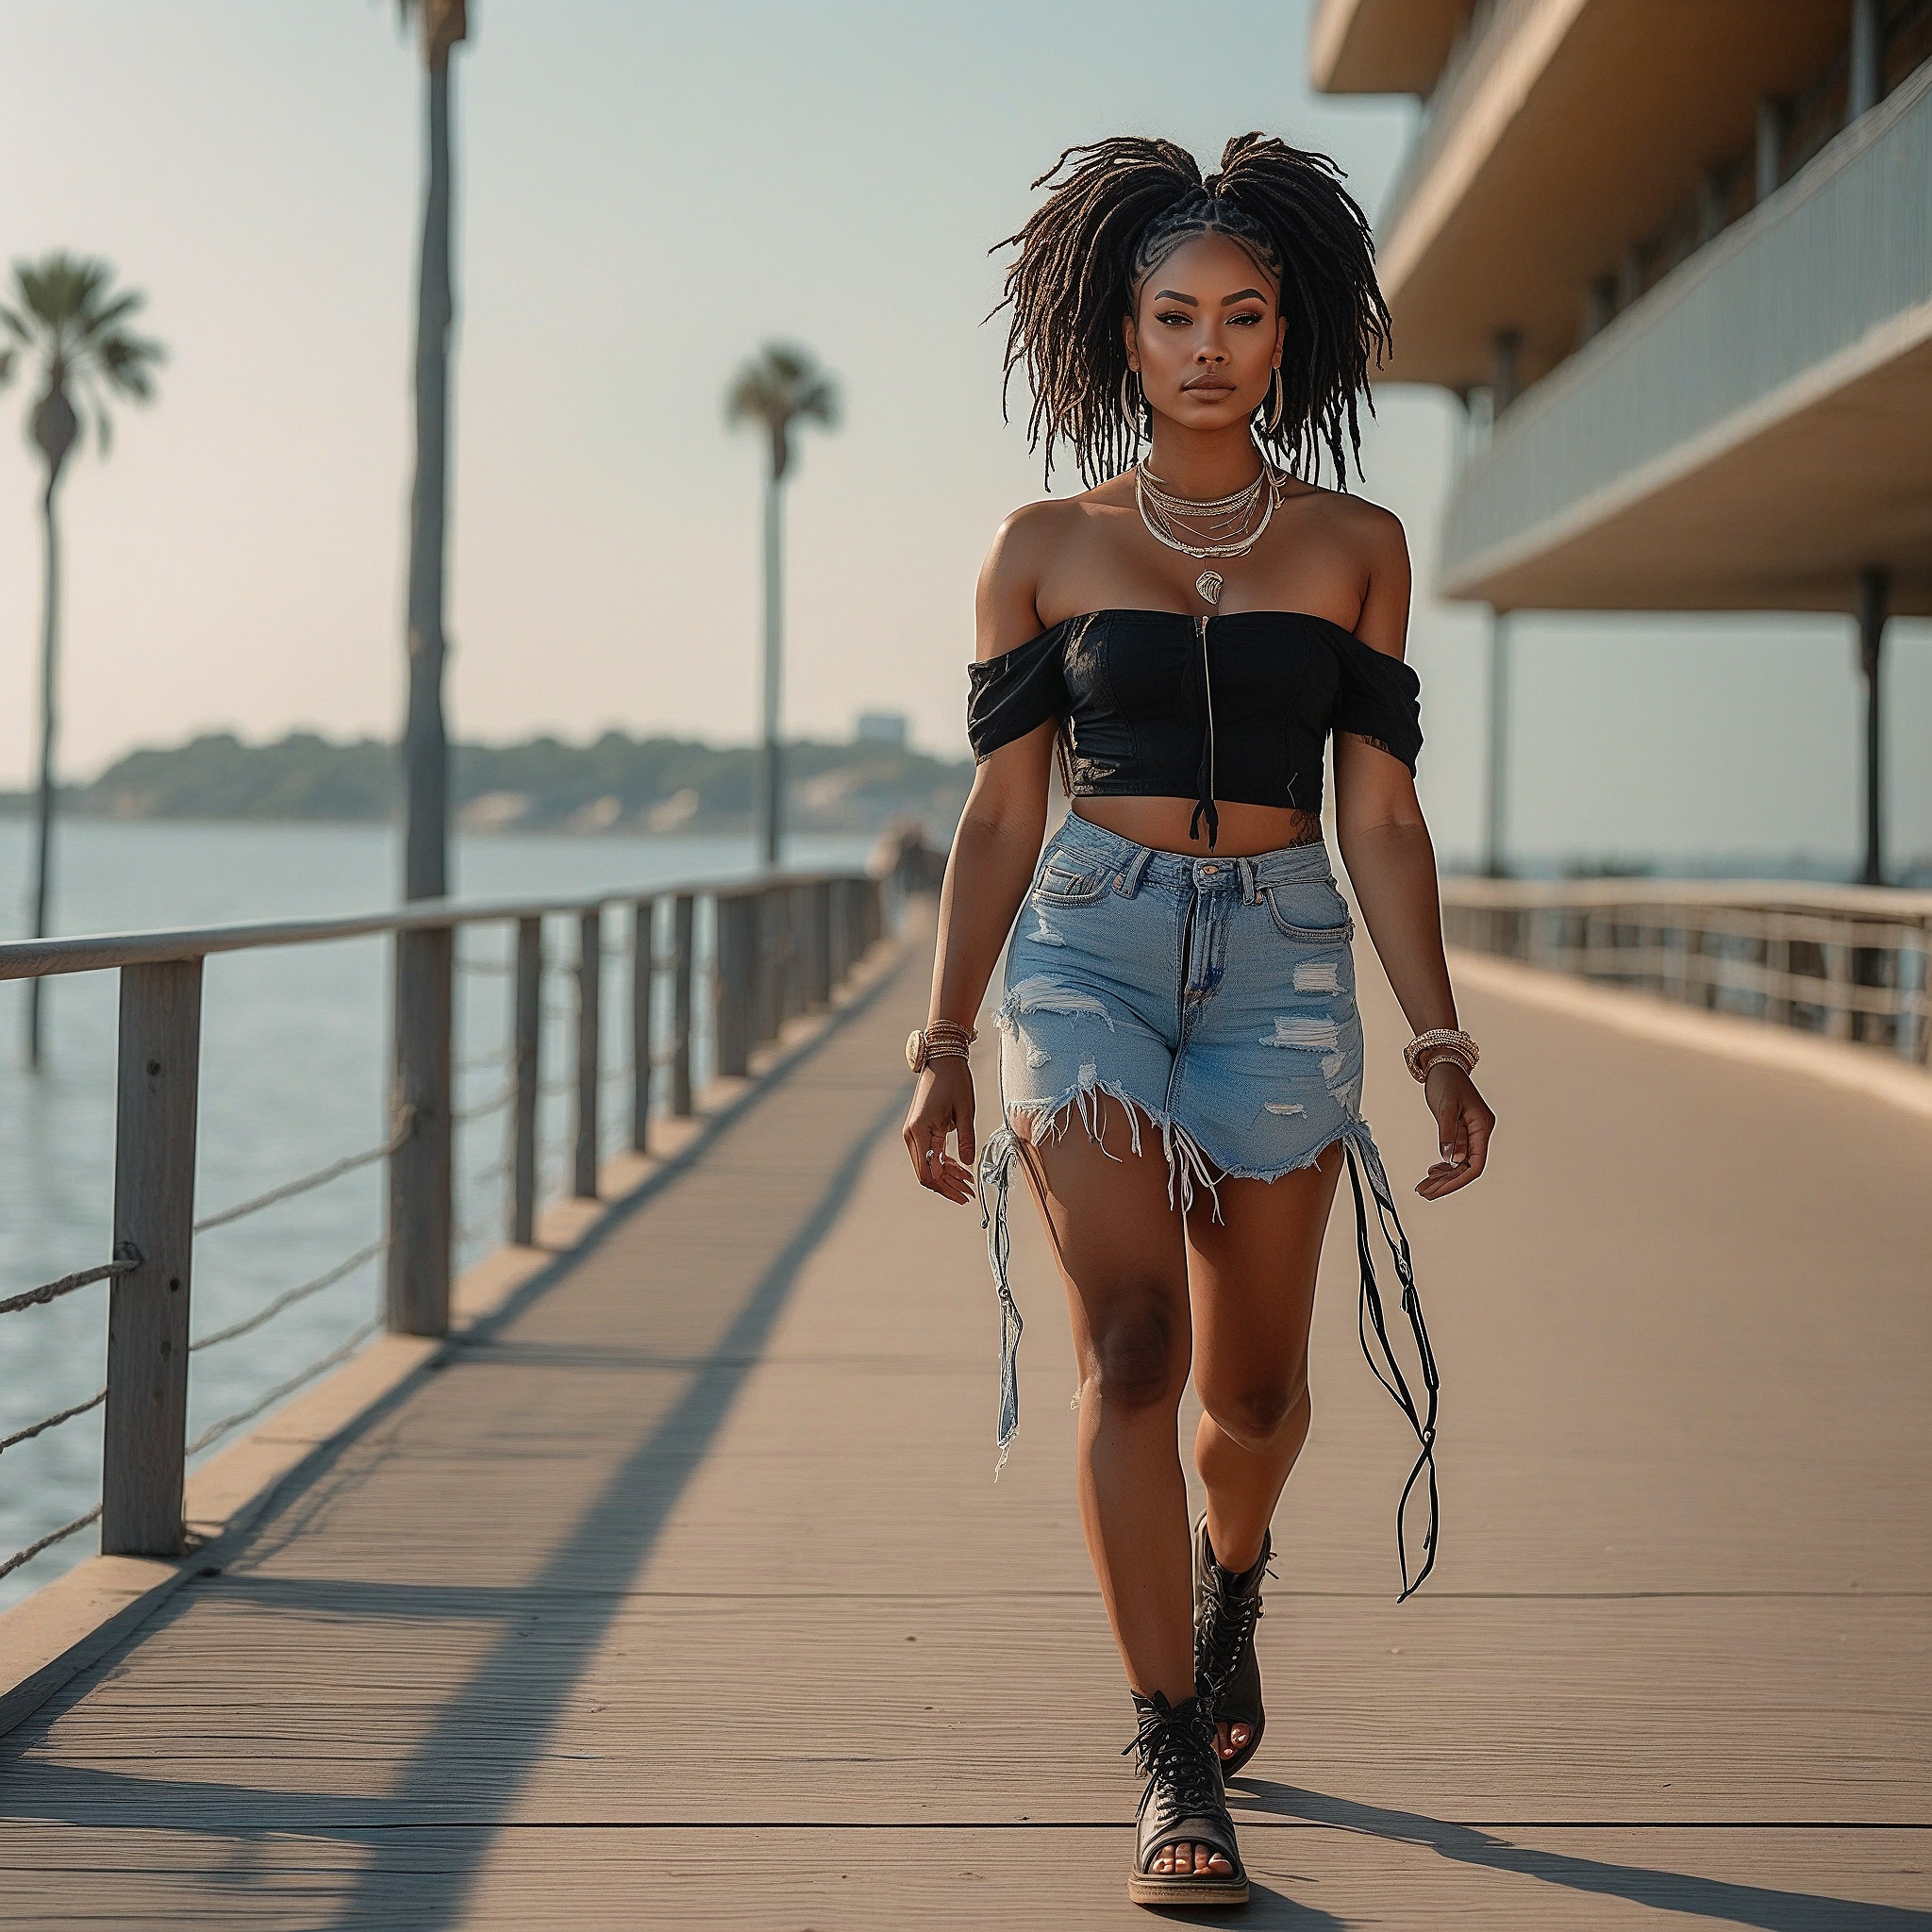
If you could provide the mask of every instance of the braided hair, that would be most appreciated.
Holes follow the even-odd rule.
[[[1306,475],[1325,457],[1339,486],[1346,490],[1350,455],[1360,472],[1357,395],[1370,400],[1369,361],[1380,367],[1390,343],[1390,317],[1375,277],[1370,225],[1330,158],[1252,132],[1228,141],[1218,172],[1204,178],[1192,156],[1173,142],[1126,135],[1070,148],[1031,186],[1050,189],[1046,198],[1019,232],[994,246],[1021,251],[1006,275],[1003,307],[1011,310],[1005,359],[1006,380],[1023,364],[1034,399],[1028,422],[1029,448],[1044,443],[1048,481],[1057,440],[1070,444],[1090,488],[1124,469],[1138,457],[1140,415],[1127,391],[1128,366],[1122,326],[1143,279],[1174,250],[1198,235],[1224,234],[1243,248],[1278,287],[1278,308],[1289,323],[1280,381],[1282,407],[1272,429],[1260,411],[1252,425],[1257,443],[1276,465]]]

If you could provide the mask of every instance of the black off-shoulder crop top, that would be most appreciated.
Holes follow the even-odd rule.
[[[1329,620],[1300,612],[1259,610],[1191,618],[1177,612],[1118,608],[1071,617],[998,658],[970,665],[969,736],[977,760],[1051,720],[1059,720],[1066,739],[1071,796],[1157,795],[1196,799],[1190,837],[1206,822],[1211,850],[1218,831],[1217,800],[1320,812],[1325,741],[1331,731],[1361,736],[1414,769],[1422,742],[1416,673],[1402,660],[1375,650]]]

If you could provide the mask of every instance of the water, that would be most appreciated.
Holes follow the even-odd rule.
[[[204,1216],[386,1138],[388,939],[376,938],[213,957],[205,966],[196,1212]],[[394,853],[387,829],[361,826],[125,824],[78,822],[62,828],[57,858],[58,929],[84,933],[364,911],[393,898]],[[0,1295],[107,1259],[110,1247],[117,975],[99,972],[49,980],[44,997],[45,1067],[36,1078],[21,1069],[25,987],[0,983]],[[197,1240],[192,1291],[195,1337],[239,1320],[353,1255],[380,1235],[381,1163]],[[567,895],[744,874],[755,868],[749,838],[494,838],[459,841],[456,875],[465,896]],[[247,1336],[192,1358],[189,1436],[244,1407],[350,1337],[376,1313],[380,1263],[373,1258]],[[0,1436],[92,1393],[104,1379],[107,1283],[0,1320]],[[100,1494],[101,1416],[98,1410],[0,1455],[0,1558],[92,1507]],[[508,929],[491,925],[460,937],[458,991],[458,1107],[485,1105],[506,1087],[510,991]],[[458,1129],[459,1267],[503,1239],[507,1109]],[[629,1101],[620,1064],[627,1041],[627,972],[615,962],[605,975],[604,1146],[619,1145]],[[0,935],[20,933],[28,837],[24,821],[0,821]],[[0,1581],[3,1607],[93,1552],[97,1532],[89,1527]],[[541,1106],[540,1183],[546,1197],[563,1185],[570,1097],[551,1090]],[[568,1069],[569,981],[546,974],[543,1077],[560,1088]],[[869,854],[869,838],[843,836],[795,840],[791,857],[801,866],[856,866]],[[575,959],[574,921],[547,923],[546,958]],[[606,921],[606,948],[628,941],[628,916]]]

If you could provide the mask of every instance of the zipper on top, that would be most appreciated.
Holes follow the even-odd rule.
[[[1200,649],[1206,725],[1206,751],[1207,783],[1199,797],[1190,837],[1193,837],[1200,819],[1205,814],[1208,823],[1209,850],[1214,850],[1218,833],[1218,811],[1216,808],[1215,730],[1208,642],[1209,615],[1196,616],[1194,623]]]

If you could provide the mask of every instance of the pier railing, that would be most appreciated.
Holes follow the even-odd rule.
[[[456,1131],[468,1118],[508,1111],[505,1239],[531,1243],[539,1202],[539,1098],[560,1084],[574,1100],[566,1172],[571,1194],[594,1199],[601,1158],[603,978],[608,958],[628,967],[628,1146],[649,1153],[654,1109],[683,1117],[695,1111],[694,1045],[703,1032],[711,1074],[741,1077],[789,1020],[824,1007],[885,928],[885,882],[865,874],[819,873],[675,885],[642,894],[486,902],[427,901],[364,916],[0,943],[0,980],[113,970],[119,974],[118,1086],[111,1257],[54,1280],[0,1295],[0,1318],[108,1282],[106,1385],[94,1395],[0,1438],[0,1453],[99,1407],[105,1409],[102,1494],[97,1507],[0,1560],[0,1576],[98,1519],[103,1554],[170,1557],[182,1551],[186,1458],[348,1356],[378,1329],[430,1338],[447,1333],[457,1245]],[[392,935],[392,1085],[382,1141],[198,1220],[195,1189],[203,966],[209,955],[351,940]],[[387,1166],[386,1226],[374,1243],[225,1328],[192,1339],[189,1316],[196,1237],[379,1161]],[[187,1440],[190,1357],[238,1339],[380,1256],[385,1266],[382,1312],[341,1345],[239,1412]],[[481,1108],[457,1106],[456,976],[458,933],[480,926],[514,935],[508,958],[482,965],[510,979],[510,1037],[505,1091]],[[571,979],[573,1049],[561,1083],[545,1081],[541,1062],[547,972]],[[545,965],[545,920],[575,924],[575,957]]]
[[[1623,878],[1532,881],[1457,877],[1442,881],[1444,933],[1454,944],[1700,1007],[1880,1048],[1924,1066],[1932,1038],[1932,989],[1928,989],[1928,957],[1932,957],[1932,893],[1789,883],[1715,883]]]

